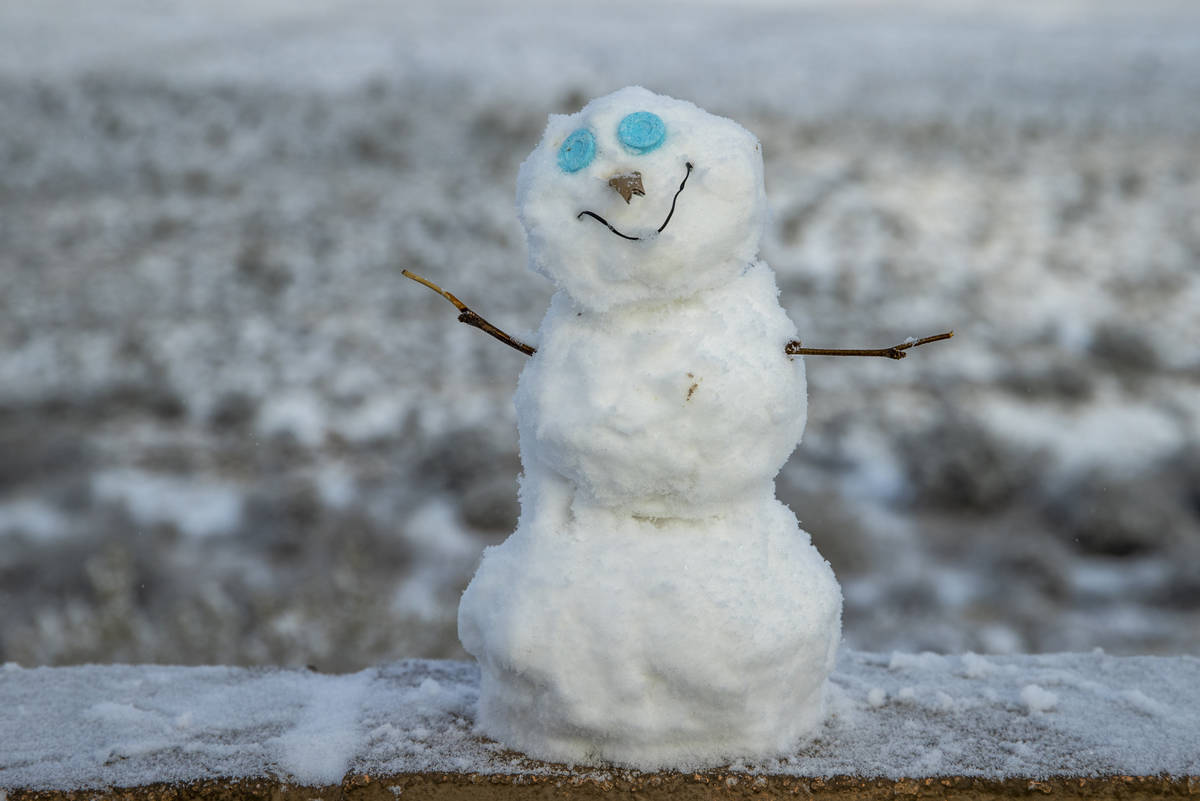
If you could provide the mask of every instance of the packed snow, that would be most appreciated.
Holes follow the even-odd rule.
[[[0,789],[68,789],[134,786],[163,781],[270,776],[306,786],[337,784],[349,773],[379,777],[414,772],[605,775],[612,766],[551,764],[525,759],[474,731],[480,677],[475,665],[463,662],[414,660],[345,675],[216,667],[94,666],[24,669],[10,663],[0,669]],[[777,759],[731,763],[730,770],[769,775],[885,777],[967,776],[1036,779],[1054,776],[1163,775],[1178,777],[1200,774],[1200,661],[1194,657],[1112,657],[1100,653],[1021,656],[844,653],[830,681],[830,713],[813,741]]]
[[[521,374],[515,399],[523,465],[520,522],[507,542],[487,550],[459,608],[459,637],[481,666],[480,731],[534,757],[569,762],[603,759],[648,769],[715,764],[782,753],[816,730],[824,716],[825,686],[840,641],[841,593],[830,568],[774,492],[774,478],[802,436],[807,408],[803,363],[784,352],[796,329],[779,305],[774,273],[757,258],[766,212],[760,144],[744,127],[681,101],[631,86],[591,102],[575,115],[555,115],[519,174],[518,209],[529,239],[530,264],[559,287],[535,339],[537,350]]]
[[[531,273],[512,188],[550,113],[574,114],[590,99],[635,82],[738,121],[761,140],[768,208],[762,249],[802,341],[811,346],[880,346],[954,327],[954,342],[898,362],[807,359],[809,403],[804,441],[780,471],[777,491],[839,575],[847,644],[868,650],[1200,652],[1200,350],[1200,169],[1200,5],[1184,0],[970,4],[696,3],[579,5],[566,15],[543,3],[215,0],[207,2],[0,2],[0,620],[0,658],[32,665],[116,662],[306,666],[348,672],[406,657],[466,658],[456,636],[456,605],[483,552],[515,529],[520,466],[513,395],[527,358],[454,321],[449,305],[398,275],[406,267],[441,283],[509,333],[530,339],[549,303],[550,283]]]

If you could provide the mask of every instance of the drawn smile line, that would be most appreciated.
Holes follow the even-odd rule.
[[[673,198],[670,210],[663,223],[657,228],[657,233],[661,233],[667,226],[674,214],[678,197],[683,190],[693,168],[693,163],[687,162],[685,176]],[[589,210],[584,210],[577,215],[577,219],[581,219],[585,216],[591,217],[609,228],[614,234],[627,240],[635,241],[642,240],[643,237],[626,235],[620,231],[600,215]]]

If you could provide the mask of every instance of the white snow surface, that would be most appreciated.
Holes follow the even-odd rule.
[[[412,660],[347,675],[221,667],[102,666],[24,669],[10,663],[0,670],[0,789],[73,789],[135,786],[152,782],[270,776],[310,786],[338,783],[349,771],[381,776],[406,772],[603,775],[611,766],[571,767],[523,759],[473,732],[480,674],[469,662]],[[817,777],[843,775],[892,778],[959,775],[989,778],[1124,775],[1194,775],[1200,772],[1200,660],[1195,657],[1113,657],[1102,653],[1023,656],[843,653],[831,681],[830,714],[815,741],[781,758],[728,766],[749,773]]]
[[[784,351],[797,332],[781,306],[773,271],[757,258],[766,214],[761,147],[753,135],[734,122],[640,87],[628,87],[590,102],[577,114],[552,116],[542,141],[521,167],[516,197],[533,267],[560,287],[536,336],[538,349],[521,374],[515,398],[523,473],[517,530],[503,545],[488,549],[459,606],[459,638],[482,667],[479,725],[484,733],[536,757],[564,761],[608,760],[643,769],[722,764],[731,759],[781,754],[815,731],[824,715],[824,686],[840,641],[842,596],[832,571],[788,508],[776,500],[774,479],[803,433],[807,412],[804,364]]]

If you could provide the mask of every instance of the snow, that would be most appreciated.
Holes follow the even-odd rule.
[[[757,258],[767,214],[761,146],[752,134],[732,120],[711,115],[689,102],[657,95],[639,87],[628,87],[592,101],[575,115],[552,115],[539,145],[520,167],[517,185],[518,212],[528,238],[530,267],[553,280],[580,309],[599,311],[639,301],[666,302],[727,284]],[[622,119],[643,110],[665,120],[663,141],[648,152],[640,154],[618,140]],[[595,154],[581,170],[565,174],[556,156],[573,131],[595,132]],[[608,185],[611,176],[639,172],[645,195],[625,200]],[[584,210],[597,213],[623,234],[641,239],[635,243],[614,236],[603,221],[575,218]]]
[[[511,396],[526,358],[455,322],[448,306],[396,274],[404,266],[436,279],[512,334],[538,325],[551,287],[523,268],[526,253],[512,198],[518,168],[555,112],[633,82],[695,102],[752,130],[763,144],[769,216],[762,254],[777,274],[781,302],[809,345],[880,346],[953,326],[959,336],[898,363],[808,359],[810,402],[805,442],[782,469],[779,491],[848,588],[844,636],[855,648],[1057,652],[1101,646],[1119,653],[1200,652],[1196,472],[1200,457],[1197,252],[1200,29],[1196,2],[953,4],[587,4],[559,14],[550,3],[397,3],[257,0],[0,3],[0,532],[0,660],[39,664],[126,661],[305,665],[348,671],[406,656],[461,656],[452,608],[482,550],[514,527],[517,442]],[[167,491],[149,526],[132,519],[126,497],[97,496],[93,481],[114,468],[233,491],[242,508],[227,535],[175,536],[196,496]],[[419,575],[404,525],[431,495],[447,498],[476,552],[438,575]],[[320,469],[344,465],[355,493],[326,492]],[[1118,521],[1120,539],[1087,535]]]
[[[62,536],[68,526],[67,518],[51,506],[34,500],[21,499],[0,505],[0,537],[10,534],[18,533],[40,541],[52,541]]]
[[[261,435],[267,437],[285,434],[293,436],[301,443],[309,447],[314,447],[323,442],[327,431],[326,416],[321,408],[319,400],[310,393],[300,393],[282,394],[270,397],[261,409],[256,428]]]
[[[459,638],[482,667],[479,730],[531,756],[559,761],[608,760],[643,769],[711,765],[783,753],[814,734],[825,714],[825,685],[840,639],[842,596],[831,569],[775,493],[774,479],[799,440],[808,418],[804,365],[784,350],[797,331],[779,304],[774,272],[757,257],[767,215],[760,143],[745,128],[685,102],[631,86],[592,101],[574,115],[553,115],[540,143],[521,167],[517,184],[518,211],[528,238],[530,266],[559,287],[535,339],[537,347],[521,374],[515,398],[522,464],[521,517],[511,538],[486,553],[459,606]]]
[[[272,776],[306,786],[337,784],[348,774],[390,775],[423,772],[530,775],[603,774],[613,770],[604,764],[571,767],[525,759],[474,732],[480,675],[474,665],[460,662],[411,660],[347,675],[218,667],[92,666],[26,669],[7,664],[0,673],[0,790],[124,787],[163,781]],[[980,656],[889,655],[845,651],[831,679],[830,714],[815,740],[780,758],[742,764],[737,770],[763,775],[885,777],[965,776],[1039,779],[1056,776],[1154,775],[1185,776],[1200,772],[1200,660],[1195,657],[1112,657],[1102,653],[988,657],[989,671],[979,676]]]
[[[728,503],[769,485],[800,439],[806,420],[807,403],[803,361],[785,356],[783,348],[795,330],[779,305],[773,272],[761,263],[740,265],[739,274],[720,287],[658,304],[639,304],[602,314],[579,314],[564,293],[556,296],[541,328],[541,347],[522,373],[515,398],[527,481],[533,483],[544,468],[571,481],[583,502],[650,517],[698,519],[722,512]]]
[[[565,525],[521,529],[502,546],[490,550],[463,598],[459,626],[465,648],[479,658],[484,674],[480,721],[484,732],[527,754],[562,761],[585,761],[596,756],[641,768],[710,765],[787,750],[818,727],[825,710],[822,684],[834,661],[841,601],[831,571],[796,527],[794,516],[780,505],[758,502],[734,506],[714,521],[636,520],[620,513],[592,511]]]
[[[190,478],[159,476],[136,470],[110,470],[97,475],[93,482],[93,490],[98,498],[123,504],[136,523],[148,527],[163,524],[171,524],[184,534],[199,537],[232,532],[240,520],[242,513],[241,497],[236,488],[225,482],[205,482]]]
[[[1020,699],[1030,714],[1039,714],[1054,709],[1058,701],[1058,696],[1054,693],[1046,690],[1036,684],[1030,684],[1021,688]]]
[[[1012,442],[1045,449],[1059,457],[1054,469],[1069,476],[1089,468],[1101,470],[1113,475],[1134,475],[1146,469],[1157,456],[1179,442],[1179,431],[1171,411],[1158,404],[1131,403],[1120,400],[1115,391],[1111,389],[1100,394],[1086,412],[1041,408],[1008,398],[985,402],[983,412],[996,432]],[[1118,418],[1121,425],[1113,425]]]
[[[355,675],[331,677],[323,682],[320,690],[311,694],[307,703],[293,726],[266,744],[279,752],[279,768],[300,782],[307,784],[329,783],[345,772],[360,745],[359,722],[372,677],[369,671]],[[426,689],[423,685],[417,689],[423,694]]]

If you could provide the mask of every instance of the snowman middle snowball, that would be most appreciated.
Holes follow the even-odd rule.
[[[503,544],[488,549],[459,607],[459,639],[481,664],[479,731],[536,758],[574,763],[606,761],[644,769],[695,768],[783,753],[814,732],[824,717],[824,692],[840,638],[841,594],[831,569],[775,495],[773,480],[802,435],[807,411],[803,363],[783,350],[797,332],[780,306],[773,273],[757,256],[766,214],[760,146],[745,128],[686,103],[633,86],[593,101],[575,115],[552,117],[541,142],[521,168],[516,196],[533,267],[558,286],[515,394],[523,473],[519,527]]]

